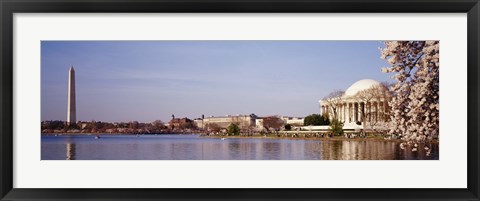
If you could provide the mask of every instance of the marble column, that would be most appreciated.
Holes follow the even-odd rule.
[[[341,121],[342,121],[342,106],[340,103],[338,106],[338,112],[337,110],[338,116],[338,120]]]
[[[349,119],[349,123],[353,121],[353,114],[352,110],[353,112],[352,103],[348,103],[349,112],[348,110],[349,115],[348,113]]]
[[[351,111],[350,103],[347,102],[346,104],[347,110],[347,122],[350,123],[351,122],[350,109]]]
[[[362,103],[359,103],[360,108],[359,113],[360,118],[359,119],[361,120],[358,120],[363,122],[365,120],[362,118],[366,118],[367,117],[363,115],[365,115],[367,111],[366,108],[366,104],[364,102],[360,102]]]
[[[353,105],[353,122],[355,122],[355,123],[359,120],[357,119],[358,117],[358,111],[357,113],[358,109],[358,104],[354,102]]]

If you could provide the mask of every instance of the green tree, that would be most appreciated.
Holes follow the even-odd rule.
[[[285,124],[285,127],[284,125],[285,130],[290,131],[291,129],[291,125],[289,124]]]
[[[227,134],[230,135],[239,135],[240,133],[240,127],[239,129],[238,125],[234,124],[230,124],[227,128]]]
[[[323,125],[329,125],[330,123],[328,116],[323,116],[319,114],[312,114],[304,118],[304,125],[306,126],[310,126],[310,125],[314,126]]]
[[[344,133],[343,128],[343,123],[340,121],[336,119],[333,119],[330,124],[330,131],[334,133],[334,135],[342,135]]]

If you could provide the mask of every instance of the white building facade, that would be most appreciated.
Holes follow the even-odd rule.
[[[383,85],[377,81],[370,79],[364,79],[356,82],[348,88],[335,106],[334,105],[337,115],[337,119],[344,123],[344,129],[350,129],[363,128],[364,125],[356,126],[364,122],[362,118],[368,118],[365,120],[373,125],[381,126],[387,121],[388,101],[386,97],[378,98],[373,98],[367,101],[363,100],[357,96],[359,92],[377,87],[378,89],[382,89]],[[323,99],[319,100],[320,108],[320,114],[328,114],[329,118],[333,120],[334,114],[334,110],[331,102]]]
[[[289,124],[293,126],[303,126],[304,124],[304,118],[298,117],[292,117],[282,116],[281,118],[284,122],[284,124]]]
[[[255,127],[256,123],[256,119],[258,118],[255,114],[252,114],[248,115],[239,115],[233,116],[229,115],[223,116],[214,116],[206,117],[202,119],[198,119],[194,120],[195,123],[198,128],[204,128],[209,124],[215,124],[219,126],[221,128],[226,128],[231,124],[237,124],[240,128],[245,129],[252,127]]]

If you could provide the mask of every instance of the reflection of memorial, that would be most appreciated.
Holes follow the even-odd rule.
[[[343,141],[324,141],[318,145],[322,145],[316,149],[320,150],[320,155],[322,160],[391,160],[398,159],[397,153],[399,148],[395,142],[385,142],[363,141],[350,141],[347,140]],[[306,147],[312,151],[313,147]]]
[[[321,148],[320,146],[321,152],[321,159],[324,160],[338,160],[342,159],[340,157],[342,153],[341,148],[342,150],[342,146],[341,141],[325,141],[321,143]]]
[[[342,155],[341,159],[344,160],[392,160],[396,159],[395,156],[397,148],[396,143],[392,142],[382,142],[360,141],[342,141]]]
[[[76,149],[76,145],[72,143],[67,143],[66,146],[66,160],[75,160],[75,158],[76,152],[75,154]]]

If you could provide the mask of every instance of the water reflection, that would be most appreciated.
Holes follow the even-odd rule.
[[[439,160],[439,150],[438,145],[430,146],[432,155],[428,156],[422,146],[418,146],[418,151],[414,152],[410,149],[401,149],[398,143],[381,141],[328,141],[306,140],[268,139],[232,139],[222,140],[215,138],[203,138],[196,135],[165,135],[136,137],[132,136],[124,136],[104,135],[99,141],[90,136],[72,135],[74,136],[42,136],[42,160],[171,160],[406,160]]]
[[[75,160],[75,153],[76,145],[72,143],[67,143],[66,146],[66,160]]]

